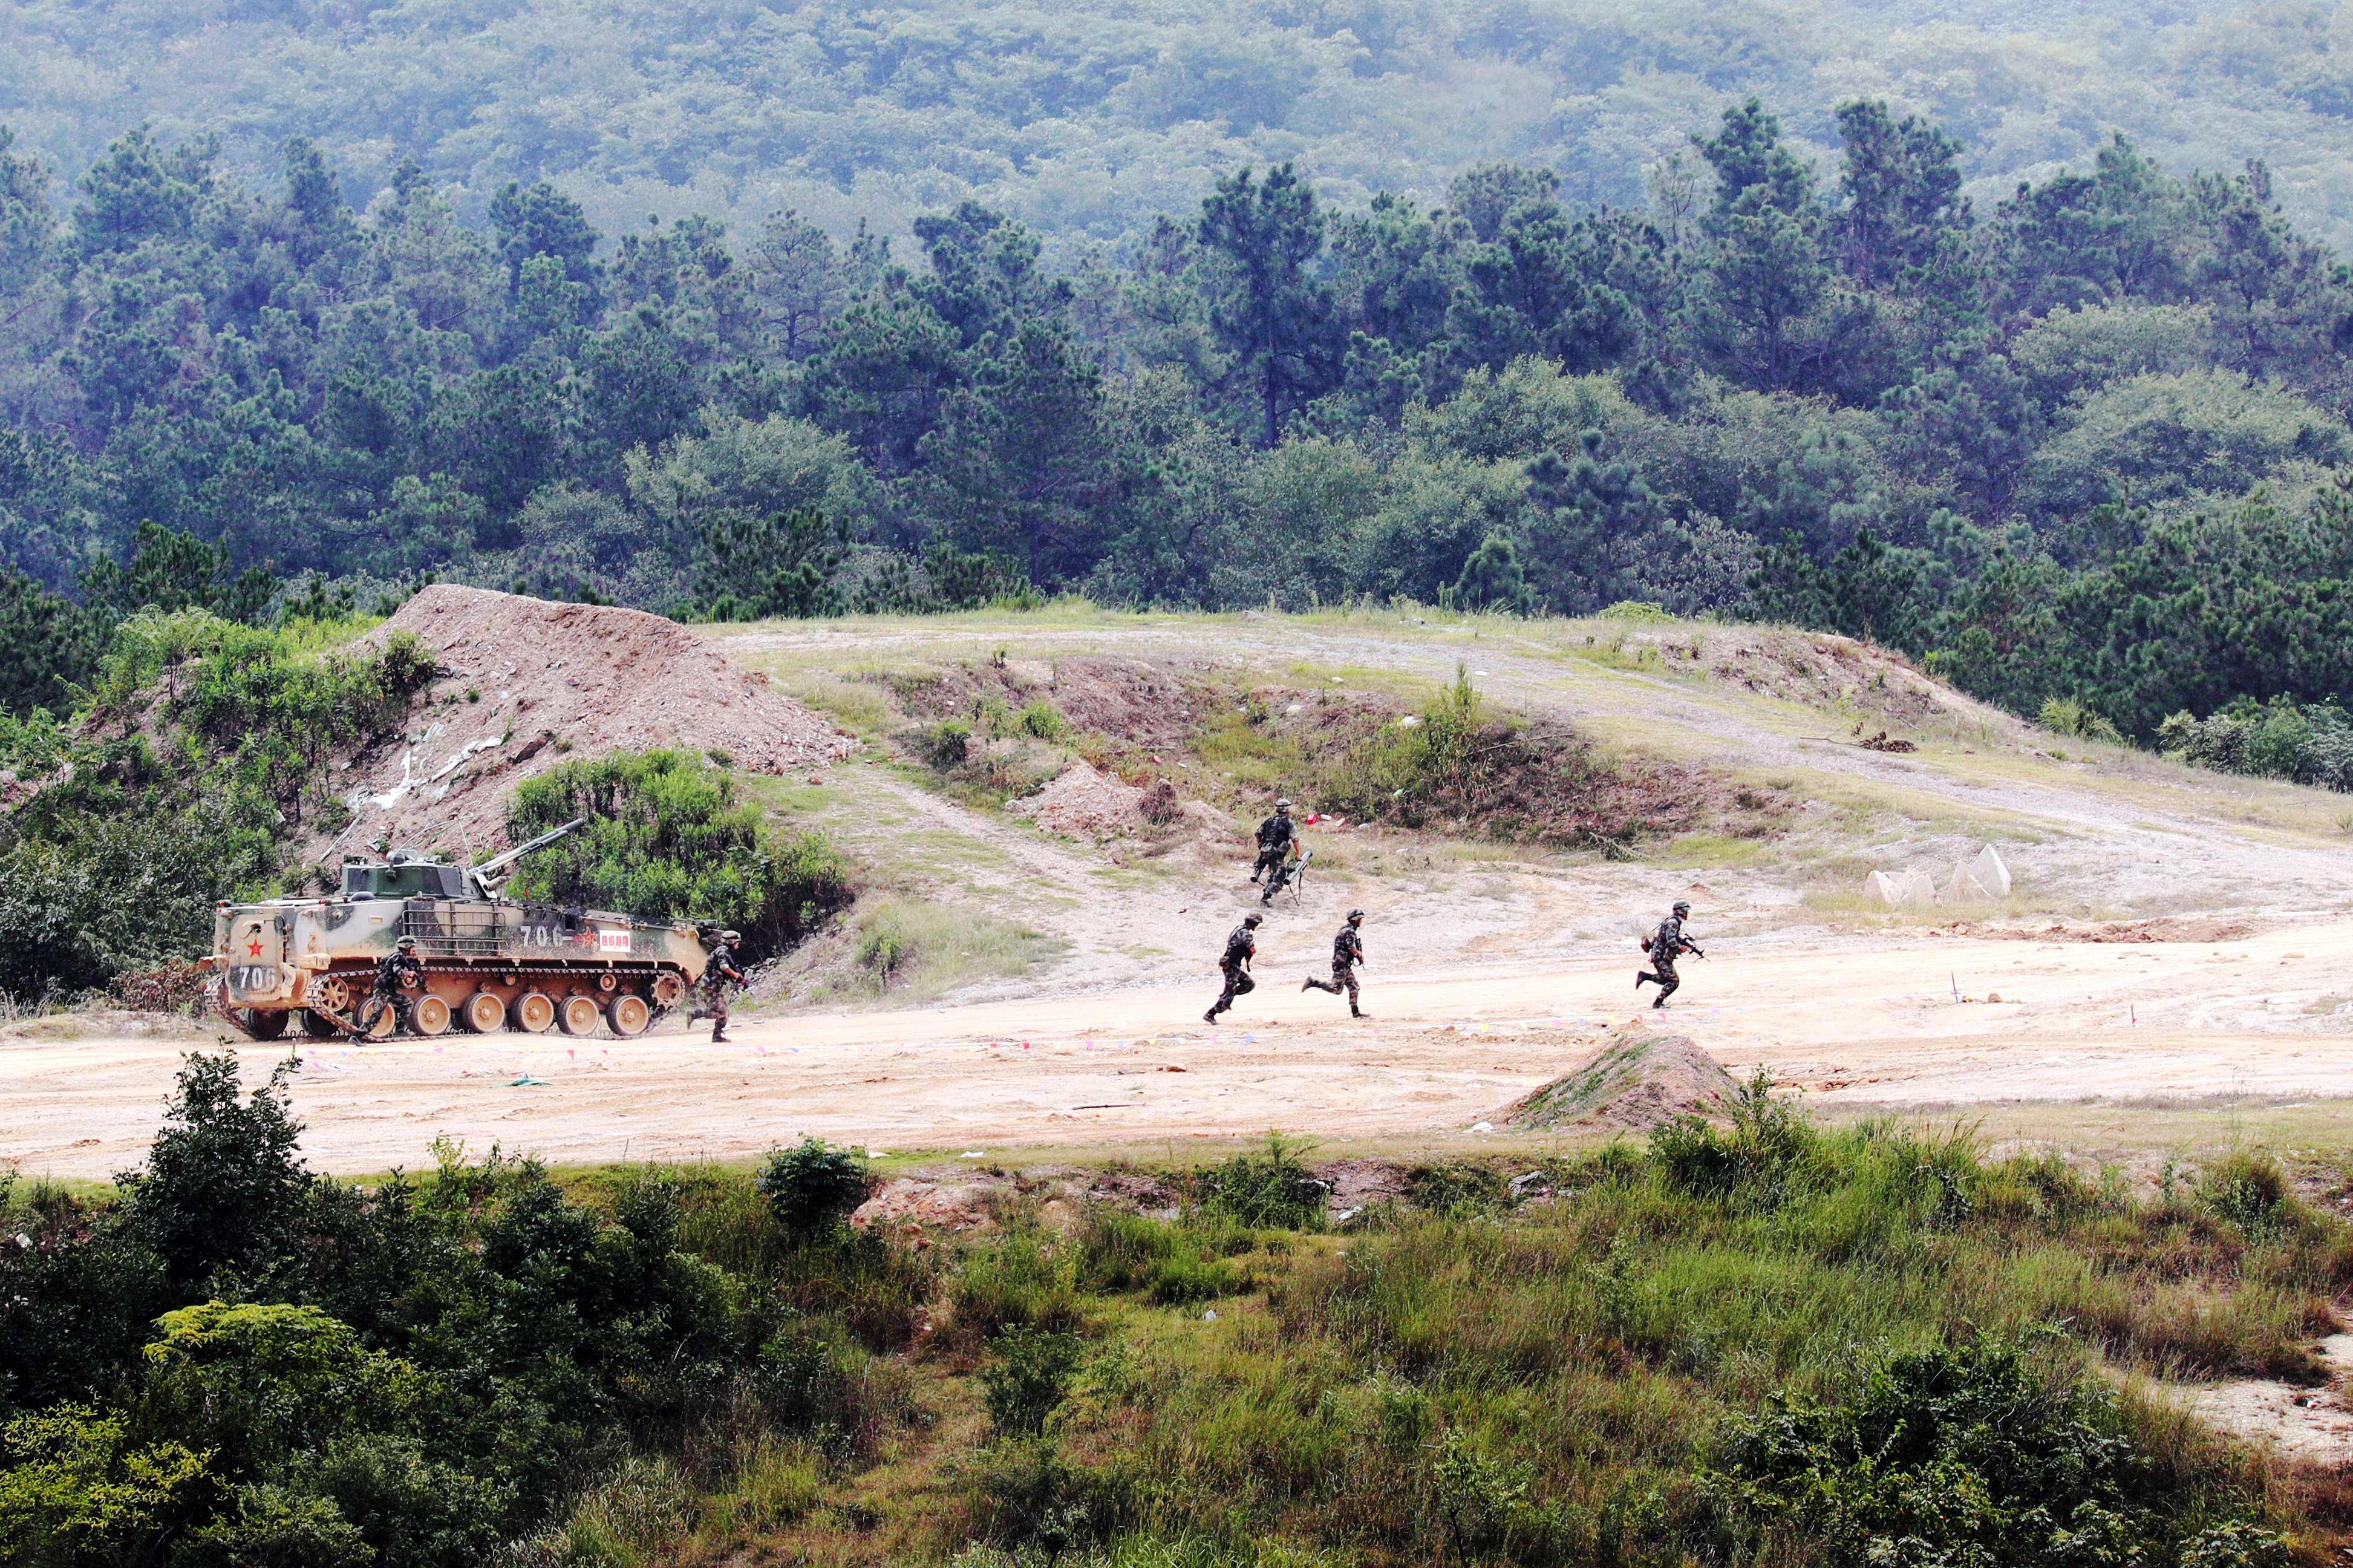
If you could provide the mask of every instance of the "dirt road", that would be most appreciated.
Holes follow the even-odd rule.
[[[1304,962],[1262,959],[1260,989],[1216,1029],[1199,1022],[1211,984],[919,1011],[797,1018],[737,1026],[728,1045],[670,1032],[633,1043],[508,1035],[356,1048],[305,1045],[294,1095],[313,1167],[354,1173],[427,1165],[435,1135],[534,1151],[554,1162],[747,1158],[805,1131],[889,1151],[964,1152],[1129,1143],[1158,1151],[1194,1139],[1288,1131],[1408,1148],[1463,1142],[1465,1130],[1559,1070],[1636,1002],[1631,946],[1543,965],[1493,963],[1367,974],[1369,1020],[1351,1023],[1335,998],[1298,991]],[[2221,943],[2054,943],[1905,936],[1717,941],[1707,961],[1689,960],[1673,1020],[1739,1075],[1760,1065],[1828,1107],[1878,1104],[1919,1109],[2102,1099],[2084,1120],[2116,1120],[2115,1104],[2243,1094],[2353,1101],[2353,920]],[[29,1175],[94,1179],[137,1162],[155,1127],[184,1042],[20,1039],[0,1045],[1,1157]],[[246,1046],[248,1075],[259,1075],[286,1047]]]

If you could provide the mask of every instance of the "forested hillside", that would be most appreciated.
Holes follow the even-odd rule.
[[[1037,229],[1059,267],[1090,243],[1134,244],[1159,212],[1188,209],[1235,166],[1293,160],[1324,198],[1354,210],[1387,188],[1430,204],[1463,167],[1495,159],[1552,167],[1573,203],[1640,204],[1644,168],[1749,92],[1774,105],[1810,154],[1837,149],[1836,104],[1867,95],[1932,120],[1960,138],[1980,205],[2089,154],[2116,129],[2177,174],[2267,160],[2295,218],[2341,249],[2353,235],[2353,76],[2347,23],[2335,5],[2183,5],[2158,0],[1157,0],[1148,6],[1087,0],[894,0],[887,5],[632,0],[328,4],[316,0],[32,0],[0,10],[0,113],[69,180],[93,164],[120,129],[146,122],[167,143],[219,132],[226,167],[249,185],[269,178],[289,137],[320,137],[357,207],[390,190],[408,157],[479,227],[507,180],[553,179],[605,230],[700,210],[743,228],[790,207],[845,236],[862,219],[902,238],[919,214],[977,198]]]
[[[1025,225],[972,201],[917,218],[912,247],[778,215],[744,233],[696,216],[605,237],[551,184],[502,187],[478,231],[413,164],[365,216],[319,145],[296,138],[269,187],[231,177],[214,142],[125,132],[58,208],[40,159],[7,153],[0,514],[11,703],[59,705],[119,616],[147,603],[268,619],[292,595],[317,615],[427,573],[719,618],[970,603],[1035,587],[1115,602],[1304,605],[1366,594],[1463,607],[1582,613],[1621,600],[1841,628],[1933,657],[1966,685],[2031,714],[2054,698],[2146,738],[2177,711],[2331,701],[2347,688],[2348,363],[2353,279],[2281,213],[2265,169],[2176,178],[2120,136],[2088,163],[1978,207],[1954,136],[1868,99],[1838,109],[1839,156],[1812,161],[1752,98],[1656,170],[1642,207],[1580,207],[1547,168],[1487,163],[1458,175],[1433,204],[1384,192],[1360,211],[1335,208],[1291,165],[1228,171],[1203,202],[1159,216],[1131,254],[1053,272]]]

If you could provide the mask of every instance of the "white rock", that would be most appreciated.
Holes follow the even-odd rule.
[[[1890,907],[1898,906],[1902,900],[1902,884],[1900,879],[1883,872],[1873,871],[1867,877],[1862,890],[1865,897],[1874,903]]]
[[[1972,874],[1978,884],[1991,898],[2008,897],[2012,885],[2011,874],[1993,845],[1987,843],[1971,863]]]

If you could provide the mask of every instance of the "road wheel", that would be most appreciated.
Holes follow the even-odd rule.
[[[557,1008],[557,1023],[564,1033],[569,1035],[585,1035],[594,1032],[601,1021],[601,1011],[594,999],[585,995],[575,995],[565,999]]]
[[[422,1036],[438,1036],[446,1032],[451,1022],[452,1012],[447,1001],[438,996],[428,994],[417,999],[412,1005],[412,1022],[416,1033]]]
[[[537,1033],[544,1033],[555,1023],[557,1012],[555,1002],[543,992],[532,991],[518,999],[512,1012],[513,1026],[523,1032]]]
[[[384,1040],[393,1035],[398,1025],[398,1012],[389,1001],[372,997],[362,1008],[363,1027],[357,1033],[361,1038],[372,1041]],[[368,1016],[368,1008],[375,1009],[373,1017]]]
[[[462,1011],[465,1027],[478,1033],[488,1033],[499,1031],[506,1022],[507,1011],[504,1001],[494,993],[486,991],[478,992],[467,1001]]]
[[[624,992],[611,1000],[606,1014],[613,1032],[618,1036],[628,1038],[641,1034],[651,1022],[651,1008],[643,997]]]
[[[244,1034],[256,1041],[272,1041],[285,1034],[291,1014],[285,1011],[259,1011],[249,1009],[234,1009],[231,1019]]]
[[[342,1026],[329,1014],[314,1009],[304,1009],[301,1015],[303,1033],[306,1038],[314,1041],[322,1041],[339,1038],[343,1033]]]

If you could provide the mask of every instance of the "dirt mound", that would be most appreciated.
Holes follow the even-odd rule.
[[[2017,739],[2026,728],[2019,720],[1921,673],[1897,652],[1837,635],[1765,627],[1744,627],[1703,632],[1696,642],[1691,631],[1635,633],[1629,640],[1629,649],[1654,648],[1667,669],[1700,667],[1717,681],[1752,692],[1866,717],[1873,724],[1918,726],[1961,721],[1991,726],[1990,731]],[[1909,750],[1910,744],[1890,739],[1884,728],[1872,739],[1858,726],[1853,735],[1862,744],[1874,750]]]
[[[396,631],[412,631],[435,652],[442,673],[419,696],[400,740],[342,760],[342,791],[355,815],[343,832],[308,846],[314,862],[375,841],[478,857],[505,847],[504,800],[512,787],[569,758],[670,745],[710,753],[745,771],[775,775],[832,762],[856,748],[827,720],[723,657],[685,628],[658,616],[615,607],[560,603],[451,585],[422,590],[364,641],[380,642]]]
[[[1101,837],[1137,829],[1145,821],[1145,791],[1104,776],[1085,761],[1076,762],[1036,793],[1008,804],[1008,813],[1033,818],[1041,828],[1075,836]]]
[[[946,666],[934,676],[892,683],[910,715],[934,719],[967,717],[994,701],[1011,713],[1041,701],[1052,706],[1073,729],[1105,738],[1121,758],[1140,761],[1153,753],[1173,754],[1182,749],[1191,727],[1192,699],[1184,676],[1173,666],[1130,658],[1077,657],[1051,661],[1016,660]]]
[[[1007,1181],[984,1179],[945,1181],[928,1178],[894,1178],[880,1182],[874,1192],[849,1215],[849,1224],[860,1230],[880,1228],[887,1232],[925,1228],[954,1232],[989,1228],[992,1224],[991,1196],[1010,1187]]]
[[[1542,1128],[1581,1123],[1641,1128],[1684,1113],[1712,1111],[1731,1098],[1736,1087],[1717,1062],[1686,1037],[1663,1033],[1643,1021],[1630,1021],[1611,1031],[1593,1054],[1556,1080],[1519,1099],[1492,1118],[1496,1124]]]

